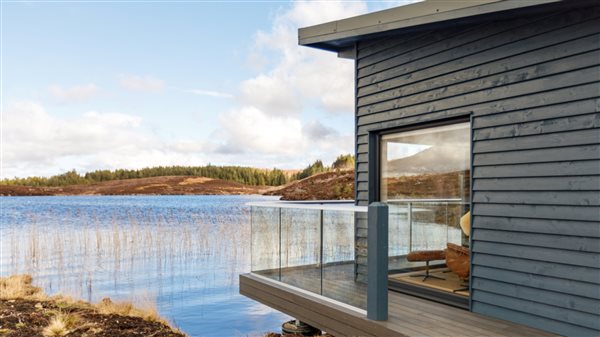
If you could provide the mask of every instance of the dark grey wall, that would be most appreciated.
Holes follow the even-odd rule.
[[[356,196],[359,206],[369,203],[369,131],[417,125],[421,123],[468,115],[472,116],[473,140],[473,162],[472,311],[523,323],[569,336],[600,336],[600,11],[597,7],[517,18],[505,21],[453,27],[357,43],[356,172]],[[366,221],[357,221],[357,280],[366,280]]]

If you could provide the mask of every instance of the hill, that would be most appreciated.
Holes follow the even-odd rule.
[[[448,172],[454,172],[464,170],[469,162],[469,156],[467,152],[463,151],[458,151],[449,144],[444,146],[435,146],[425,150],[421,151],[416,154],[392,160],[387,163],[387,170],[390,172],[401,172],[410,175],[433,174],[444,174]]]
[[[280,196],[282,200],[341,200],[354,198],[354,170],[336,170],[327,172],[315,174],[307,178],[297,180],[280,187],[246,185],[233,181],[194,176],[167,176],[106,181],[92,184],[82,184],[63,186],[38,186],[0,185],[0,196],[50,196],[73,195],[237,195],[258,194]]]
[[[343,200],[345,199],[354,200],[354,170],[337,170],[316,174],[300,180],[294,181],[282,187],[274,188],[264,193],[266,195],[274,195],[281,196],[281,200]]]
[[[0,185],[0,195],[7,196],[80,195],[228,195],[261,194],[269,188],[262,186],[253,186],[231,181],[201,177],[179,176],[163,176],[157,177],[107,181],[93,184],[72,185],[61,187],[37,187],[13,185]]]

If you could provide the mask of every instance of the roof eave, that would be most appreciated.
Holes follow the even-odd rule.
[[[513,0],[482,0],[463,2],[430,0],[423,2],[399,7],[308,27],[300,28],[298,33],[300,45],[308,46],[336,52],[346,48],[356,41],[368,36],[376,36],[392,31],[397,31],[419,26],[441,24],[447,21],[468,18],[497,12],[501,12],[559,2],[564,0],[537,0],[533,1]]]

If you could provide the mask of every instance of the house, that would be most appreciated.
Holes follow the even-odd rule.
[[[252,206],[252,273],[239,277],[241,293],[337,336],[350,335],[395,336],[534,336],[600,336],[600,5],[596,0],[522,0],[428,1],[299,29],[299,45],[335,52],[341,57],[355,60],[356,179],[355,204],[295,203],[256,204]]]

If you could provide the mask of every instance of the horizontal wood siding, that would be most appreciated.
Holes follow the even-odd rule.
[[[600,8],[596,7],[556,13],[547,13],[513,19],[359,42],[357,46],[356,75],[356,197],[358,205],[367,205],[369,201],[369,153],[369,133],[417,125],[462,116],[472,116],[473,186],[472,311],[526,324],[569,336],[600,335],[600,178]],[[366,280],[366,219],[357,219],[357,280]]]

